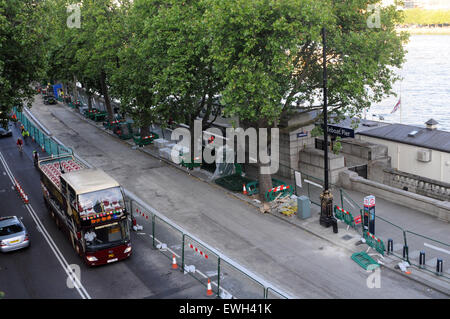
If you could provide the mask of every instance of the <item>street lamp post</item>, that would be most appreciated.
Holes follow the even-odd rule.
[[[321,204],[320,220],[320,224],[325,227],[329,227],[335,223],[336,221],[333,216],[332,210],[333,208],[333,196],[329,188],[328,160],[328,134],[327,111],[327,74],[326,51],[326,32],[325,28],[322,28],[323,46],[323,88],[324,102],[323,109],[324,125],[323,129],[324,133],[324,190],[320,196]],[[337,231],[337,224],[336,229]]]

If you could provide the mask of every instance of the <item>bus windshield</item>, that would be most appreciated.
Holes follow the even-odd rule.
[[[115,187],[106,189],[89,193],[82,194],[78,196],[79,207],[78,207],[80,214],[103,213],[108,211],[121,209],[124,207],[123,196],[120,187]]]
[[[121,221],[106,225],[94,227],[83,232],[83,238],[85,239],[86,247],[86,251],[94,251],[111,247],[125,243],[129,241],[130,237],[128,225],[127,220],[123,220]]]

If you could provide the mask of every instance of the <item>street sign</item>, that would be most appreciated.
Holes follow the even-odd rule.
[[[297,138],[307,137],[308,135],[308,133],[303,131],[298,133],[297,134]]]
[[[333,136],[338,136],[342,138],[346,138],[351,137],[349,138],[354,138],[354,130],[352,129],[336,126],[332,125],[328,125],[328,133]]]

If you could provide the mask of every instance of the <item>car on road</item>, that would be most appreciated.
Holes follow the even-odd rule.
[[[57,101],[54,96],[50,95],[46,95],[45,97],[44,95],[44,104],[57,104]]]
[[[0,127],[0,137],[12,137],[12,131],[10,129],[6,129],[2,127]]]
[[[0,252],[7,252],[29,247],[30,241],[28,233],[25,227],[21,221],[17,216],[11,216],[7,217],[0,217]]]

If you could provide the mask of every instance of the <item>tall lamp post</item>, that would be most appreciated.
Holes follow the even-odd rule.
[[[321,204],[320,220],[320,224],[325,227],[329,227],[333,225],[337,233],[337,227],[336,220],[333,216],[332,209],[333,211],[333,196],[329,188],[328,160],[328,136],[327,101],[327,74],[326,51],[326,29],[322,27],[323,49],[323,87],[324,103],[323,107],[324,127],[323,129],[324,133],[324,190],[320,196]]]

